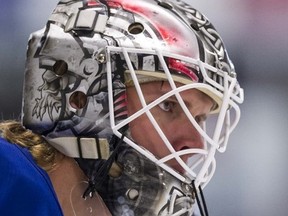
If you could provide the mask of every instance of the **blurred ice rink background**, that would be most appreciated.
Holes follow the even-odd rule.
[[[286,216],[288,211],[288,188],[287,184],[288,178],[288,117],[287,112],[288,106],[288,0],[262,0],[258,1],[248,0],[186,0],[208,17],[220,32],[237,70],[240,81],[245,90],[245,102],[242,106],[242,118],[238,127],[232,136],[229,145],[225,154],[217,155],[218,160],[216,174],[204,191],[211,216]],[[21,106],[22,83],[27,42],[30,33],[43,27],[49,15],[58,1],[54,0],[0,0],[0,23],[1,27],[0,40],[0,119],[20,118]]]

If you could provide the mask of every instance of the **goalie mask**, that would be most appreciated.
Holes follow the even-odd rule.
[[[215,170],[215,153],[225,151],[229,136],[236,126],[240,117],[239,104],[243,102],[243,91],[238,84],[235,71],[220,36],[206,17],[198,11],[185,3],[177,0],[115,0],[111,1],[83,0],[61,0],[54,10],[47,23],[45,28],[32,34],[29,41],[25,77],[22,122],[25,127],[44,136],[47,141],[65,155],[75,158],[89,179],[89,186],[83,196],[92,196],[95,191],[99,193],[113,215],[192,215],[195,200],[198,196],[199,188],[204,187],[210,180]],[[160,106],[172,96],[186,119],[201,139],[202,147],[176,149],[161,125],[153,109]],[[164,155],[158,155],[138,142],[131,132],[131,124],[143,116],[150,120],[151,130],[158,134],[161,144],[170,152]],[[198,121],[181,96],[190,90],[200,92],[214,103],[206,121]],[[159,83],[166,86],[169,90],[159,97],[148,101],[142,87],[150,83]],[[133,88],[141,107],[131,114],[127,108],[127,88]],[[172,161],[178,165],[171,167]],[[183,129],[177,127],[174,131]],[[203,215],[205,210],[200,209]]]

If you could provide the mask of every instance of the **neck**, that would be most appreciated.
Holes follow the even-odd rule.
[[[96,213],[105,216],[109,216],[111,215],[102,200],[97,193],[93,198],[89,198],[85,199],[81,197],[88,185],[87,178],[82,171],[74,159],[63,155],[59,153],[58,157],[57,155],[56,165],[54,169],[48,173],[60,204],[64,215],[78,216],[95,215]]]

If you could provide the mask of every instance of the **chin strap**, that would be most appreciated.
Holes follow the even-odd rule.
[[[94,161],[96,160],[90,160],[90,166],[87,171],[88,171],[87,175],[89,179],[88,182],[89,184],[87,188],[84,192],[82,197],[85,199],[88,197],[92,198],[97,191],[103,187],[103,185],[107,179],[107,177],[112,166],[115,160],[118,150],[122,143],[125,136],[124,133],[121,138],[120,140],[117,136],[113,136],[110,142],[110,145],[115,147],[112,153],[107,160],[100,160]],[[87,159],[79,158],[81,159],[76,159],[78,162],[80,167],[83,165],[87,164]],[[92,173],[89,173],[89,169],[90,171]],[[85,170],[85,168],[82,169]],[[88,162],[89,164],[89,159]]]
[[[207,207],[205,199],[201,186],[199,184],[198,188],[196,188],[195,181],[194,179],[192,182],[192,187],[194,188],[196,200],[197,202],[197,204],[199,208],[201,216],[209,216]],[[199,194],[200,192],[200,196],[199,198]]]
[[[50,144],[60,152],[69,157],[75,158],[94,159],[104,159],[104,160],[108,159],[110,155],[109,144],[107,140],[107,139],[95,137],[66,137],[48,138],[44,137],[49,144]]]

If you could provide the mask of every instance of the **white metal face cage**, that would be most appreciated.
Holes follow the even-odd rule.
[[[178,55],[165,53],[158,50],[142,50],[129,48],[107,47],[107,74],[108,78],[109,106],[111,117],[111,126],[113,133],[120,138],[122,136],[120,129],[141,115],[145,113],[150,120],[155,129],[171,153],[163,158],[157,158],[150,152],[144,149],[132,140],[127,137],[124,138],[124,141],[151,160],[183,182],[190,183],[194,178],[197,185],[205,186],[209,181],[214,173],[216,164],[215,157],[216,150],[223,153],[226,149],[228,139],[231,133],[235,128],[240,118],[240,110],[237,103],[242,103],[243,99],[243,91],[239,86],[235,77],[231,77],[227,72],[224,72],[198,60]],[[174,94],[190,122],[196,128],[203,138],[206,148],[204,149],[188,149],[176,152],[175,150],[157,123],[150,110],[164,100],[172,96]],[[113,74],[111,67],[110,56],[114,53],[122,53],[125,59],[143,108],[126,119],[118,123],[115,122],[114,114],[114,108],[112,80]],[[132,65],[129,54],[139,53],[146,54],[157,55],[162,65],[167,80],[171,86],[172,90],[166,94],[149,104],[146,103],[137,78],[137,74]],[[214,118],[213,122],[207,130],[207,125],[199,125],[189,111],[186,106],[180,95],[181,92],[193,88],[199,89],[213,97],[216,101],[220,101],[218,112],[210,115],[218,116]],[[203,75],[204,79],[204,83],[190,83],[176,88],[175,82],[163,57],[168,57],[176,59],[192,64],[197,65]],[[172,159],[176,159],[186,172],[186,175],[182,175],[164,163]],[[207,72],[216,74],[223,79],[223,85],[221,85],[209,77]],[[188,164],[179,157],[186,154],[195,155]],[[233,121],[230,115],[231,111],[233,114]],[[197,157],[196,162],[193,158]]]

